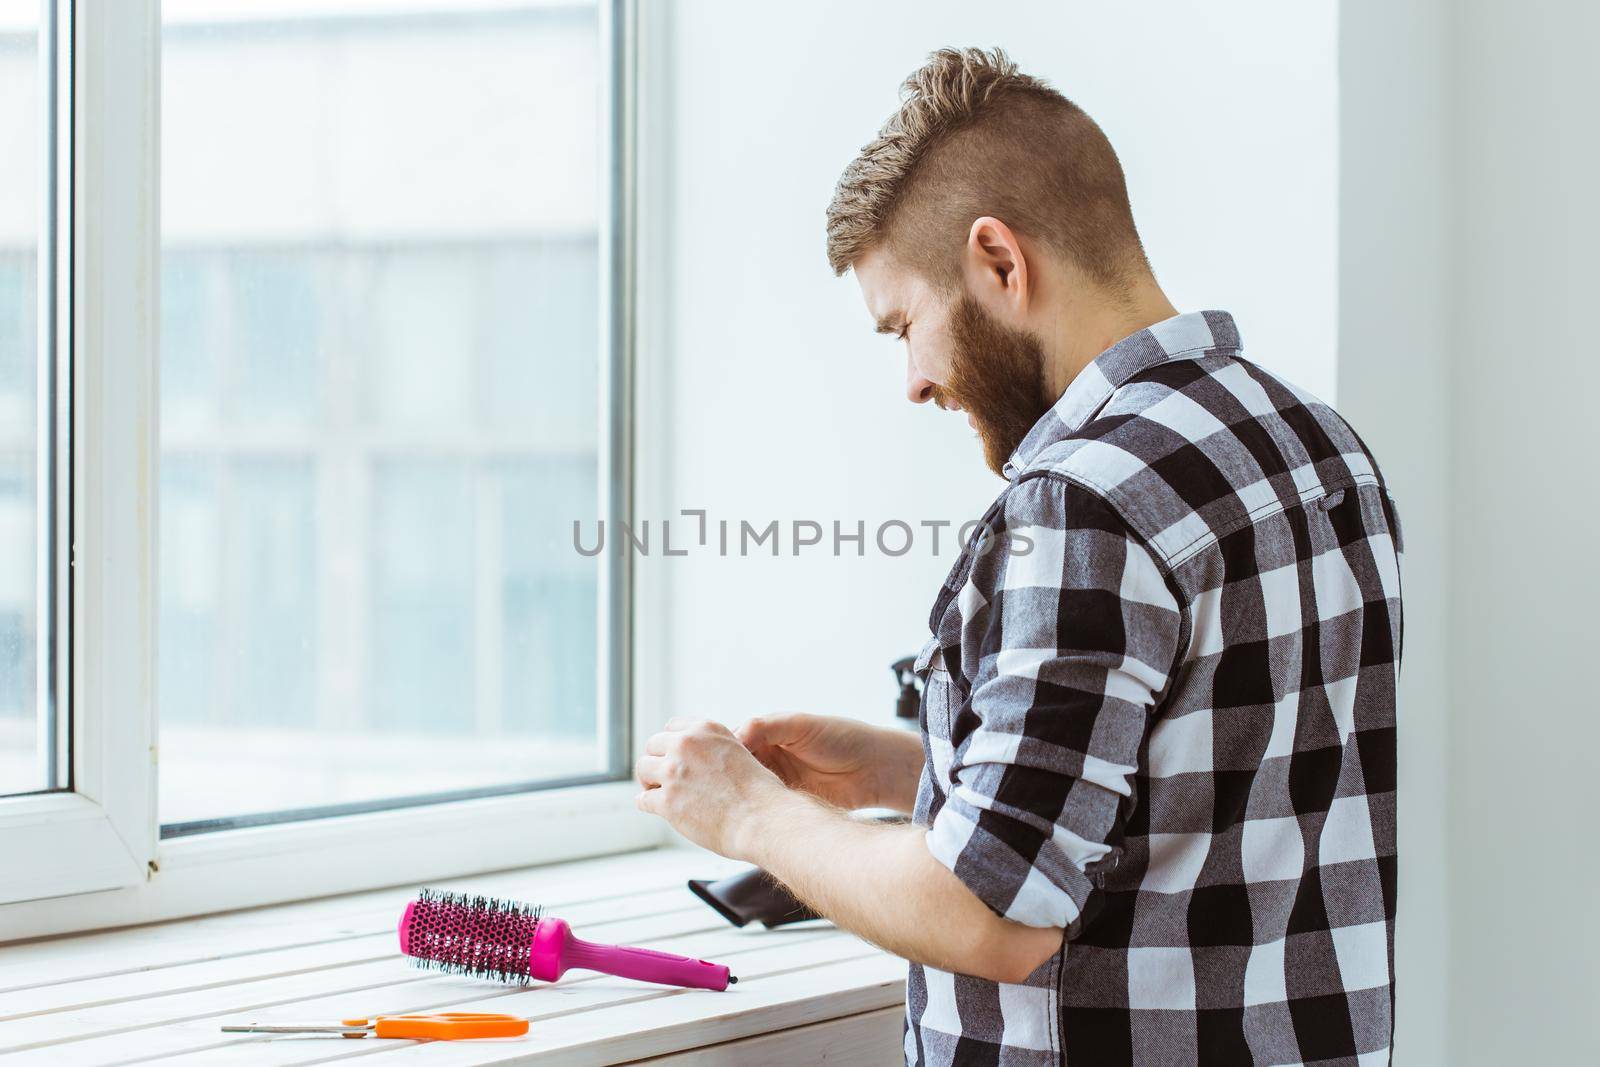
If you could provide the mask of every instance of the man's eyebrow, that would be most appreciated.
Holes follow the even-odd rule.
[[[875,327],[877,334],[898,334],[904,327],[905,318],[902,313],[896,312],[878,319]]]

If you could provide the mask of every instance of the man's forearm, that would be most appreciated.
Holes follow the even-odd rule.
[[[909,814],[914,810],[919,779],[925,758],[920,737],[905,730],[882,727],[882,764],[877,776],[877,805]]]
[[[794,894],[837,925],[907,959],[940,969],[1006,982],[1018,982],[1049,958],[1059,946],[1063,931],[1023,926],[997,916],[928,851],[922,827],[859,822],[811,797],[790,791],[752,818],[741,852],[790,888]]]

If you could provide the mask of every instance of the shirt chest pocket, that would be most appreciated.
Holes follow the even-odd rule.
[[[952,678],[945,662],[943,649],[939,637],[931,637],[921,651],[914,664],[914,672],[922,679],[922,693],[919,714],[920,724],[927,741],[934,783],[942,793],[948,793],[952,784],[951,775],[953,751],[950,739],[952,711],[954,697]]]

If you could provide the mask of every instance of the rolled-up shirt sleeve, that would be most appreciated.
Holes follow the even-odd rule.
[[[1180,640],[1182,609],[1157,561],[1105,500],[1089,490],[1055,477],[1028,477],[1010,490],[992,549],[974,560],[963,601],[979,606],[964,618],[963,661],[977,665],[969,693],[951,713],[952,785],[927,834],[928,849],[997,914],[1025,925],[1062,928],[1075,935],[1094,887],[1085,869],[1110,854],[1134,797],[1136,766],[1152,712],[1166,689]]]

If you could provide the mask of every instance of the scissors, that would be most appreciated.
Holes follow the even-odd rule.
[[[224,1026],[220,1029],[226,1033],[295,1034],[337,1034],[347,1038],[363,1038],[370,1035],[380,1038],[446,1040],[524,1036],[530,1028],[527,1019],[506,1014],[443,1012],[394,1015],[345,1019],[338,1025],[291,1026],[255,1024]]]

